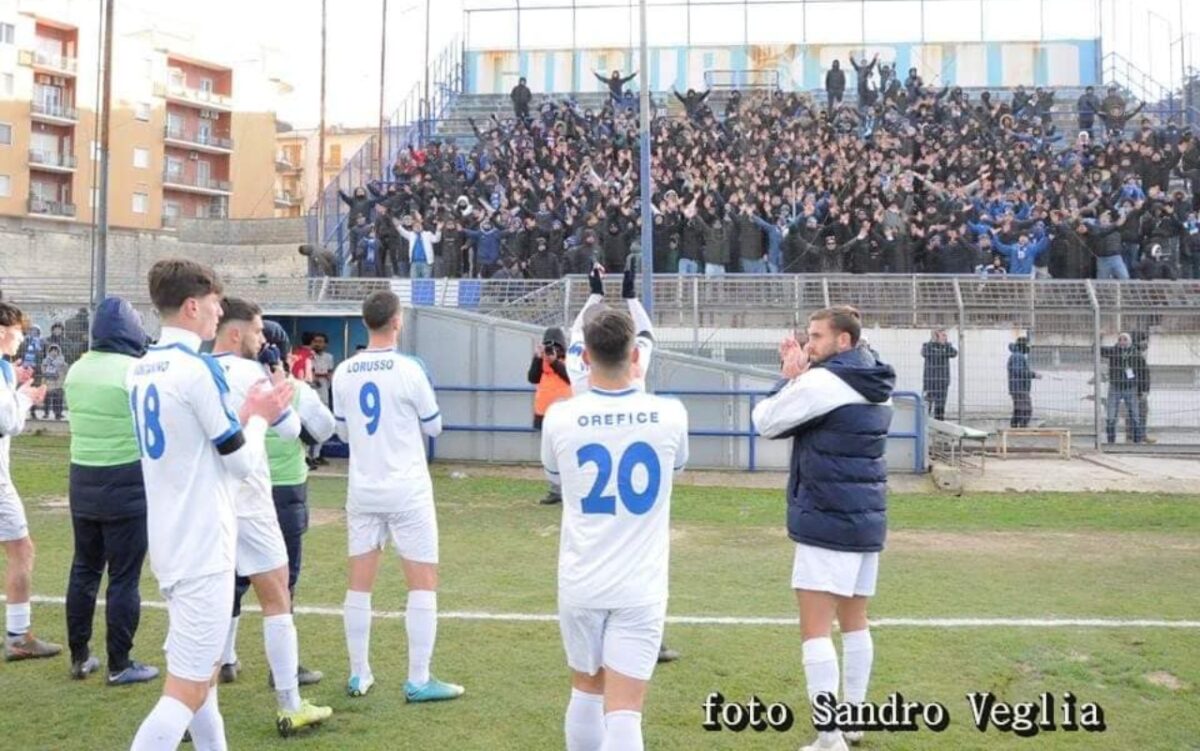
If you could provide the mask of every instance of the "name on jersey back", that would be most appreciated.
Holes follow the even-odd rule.
[[[349,362],[346,366],[346,373],[354,373],[390,370],[394,369],[395,363],[395,359],[384,359],[380,360],[364,360],[360,361],[356,360]]]
[[[170,366],[170,361],[158,361],[156,362],[144,363],[136,365],[133,370],[134,374],[138,376],[156,373],[166,372]]]
[[[656,424],[660,422],[658,411],[627,412],[596,414],[587,414],[579,415],[577,421],[578,427],[621,427],[642,424]]]

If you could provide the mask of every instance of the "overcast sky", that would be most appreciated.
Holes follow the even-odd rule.
[[[253,59],[265,48],[276,51],[276,66],[295,90],[280,103],[279,116],[297,127],[315,127],[319,113],[321,0],[204,0],[192,4],[157,0],[117,0],[118,28],[139,23],[141,14],[152,14],[174,28],[208,40],[219,40],[235,59]],[[1083,26],[1090,25],[1099,6],[1105,49],[1121,52],[1165,84],[1180,81],[1180,47],[1168,41],[1180,37],[1180,12],[1193,42],[1200,34],[1200,3],[1195,0],[1044,0],[1044,23],[1046,30],[1076,27],[1082,10],[1086,14]],[[350,126],[375,125],[379,113],[380,0],[329,0],[328,11],[327,122]],[[425,0],[389,0],[386,111],[396,108],[423,74]],[[431,4],[431,55],[435,55],[462,29],[463,7],[512,6],[512,0],[433,0]],[[1008,26],[1022,23],[1033,0],[985,0],[997,34],[1004,35]],[[471,33],[476,42],[491,45],[510,35],[508,18],[494,13],[471,13]],[[560,17],[528,15],[522,22],[523,47],[538,48],[537,38],[562,37]],[[632,11],[622,8],[601,12],[593,9],[594,28],[616,26],[615,37],[636,13],[636,1]],[[870,2],[869,9],[886,23],[888,13],[912,14],[912,2]],[[568,5],[570,0],[522,0],[522,6]],[[650,0],[653,6],[678,0]],[[719,37],[720,28],[702,30]],[[1096,29],[1083,28],[1081,37]]]

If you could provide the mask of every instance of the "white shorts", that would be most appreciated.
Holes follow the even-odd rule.
[[[434,506],[430,503],[407,511],[387,513],[369,512],[352,512],[347,514],[348,554],[353,557],[384,548],[389,537],[398,555],[404,559],[412,562],[434,564],[438,563],[438,529]]]
[[[164,646],[169,674],[188,681],[209,681],[222,656],[229,629],[234,595],[234,572],[224,572],[196,578],[180,580],[161,591],[168,605],[168,632]]]
[[[635,679],[649,681],[656,666],[663,636],[667,603],[663,602],[651,605],[631,608],[611,609],[589,609],[560,605],[559,622],[568,665],[572,670],[594,676],[602,666]]]
[[[28,536],[28,526],[22,501],[15,492],[5,492],[0,489],[0,542],[9,542],[19,540]]]
[[[273,515],[269,517],[237,517],[237,530],[236,567],[238,576],[248,577],[269,572],[288,565],[287,551],[277,517]]]
[[[826,592],[845,597],[862,596],[873,596],[875,592],[879,558],[879,552],[856,552],[838,551],[797,543],[794,559],[792,578],[792,588],[805,590]]]

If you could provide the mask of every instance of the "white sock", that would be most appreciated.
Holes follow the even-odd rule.
[[[842,633],[843,663],[843,697],[845,701],[861,704],[865,701],[873,662],[873,642],[869,628],[857,631]]]
[[[193,714],[187,706],[172,697],[162,696],[151,712],[145,719],[139,728],[131,746],[131,751],[158,751],[177,748],[185,731],[192,720]]]
[[[417,686],[423,685],[430,680],[430,666],[437,634],[437,595],[435,591],[425,590],[411,590],[408,594],[405,620],[408,643],[409,670],[408,681]]]
[[[605,733],[601,751],[644,751],[641,722],[642,713],[626,710],[621,710],[605,714]]]
[[[263,632],[267,659],[271,670],[280,709],[287,711],[297,711],[300,707],[300,696],[298,686],[298,639],[293,617],[290,613],[264,617],[263,622]]]
[[[351,675],[365,678],[371,676],[368,659],[371,623],[371,593],[348,590],[344,604],[344,628],[350,660]]]
[[[224,723],[219,708],[217,686],[210,686],[205,702],[192,718],[188,728],[191,734],[194,750],[199,751],[227,751]]]
[[[6,603],[6,630],[8,636],[23,636],[29,631],[31,622],[31,607],[29,602],[19,603],[10,603]]]
[[[231,618],[229,629],[221,661],[223,665],[228,664],[233,664],[237,663],[236,643],[239,624],[240,616],[236,616]]]
[[[603,695],[586,693],[572,688],[571,697],[566,712],[564,725],[567,751],[599,751],[605,739],[605,718],[603,708]]]
[[[839,673],[836,650],[830,637],[823,637],[804,641],[802,646],[804,670],[807,684],[807,694],[811,704],[818,694],[828,692],[836,697],[839,683]],[[840,731],[825,732],[821,731],[818,740],[824,744],[834,742],[840,735]]]

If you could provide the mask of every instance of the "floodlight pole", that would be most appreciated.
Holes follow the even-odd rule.
[[[651,183],[651,158],[650,125],[651,118],[650,91],[646,17],[646,0],[639,0],[640,26],[640,61],[639,65],[640,85],[640,200],[642,265],[642,302],[648,313],[653,310],[653,219],[651,201],[653,187]]]
[[[105,17],[103,42],[102,109],[100,116],[100,150],[97,210],[98,216],[96,242],[94,250],[92,304],[97,307],[106,297],[107,252],[109,219],[108,215],[109,183],[109,151],[112,73],[113,18],[115,0],[106,0],[104,8]]]

